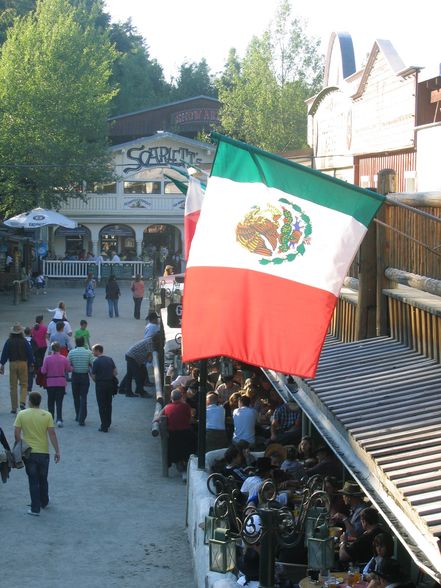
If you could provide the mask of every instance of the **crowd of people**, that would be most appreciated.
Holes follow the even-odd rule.
[[[0,375],[5,373],[5,365],[9,363],[10,412],[15,416],[14,430],[15,442],[23,446],[23,460],[29,480],[31,498],[30,515],[38,516],[48,503],[49,440],[55,449],[55,462],[60,461],[60,448],[55,429],[64,427],[63,401],[70,381],[76,421],[81,428],[85,426],[88,413],[88,394],[91,382],[94,382],[96,399],[100,420],[99,432],[108,433],[112,423],[112,399],[118,392],[129,397],[152,395],[145,389],[151,386],[148,376],[147,363],[152,359],[153,339],[159,330],[159,316],[154,312],[148,313],[143,339],[131,345],[126,354],[127,373],[119,383],[117,369],[113,358],[105,354],[103,344],[93,343],[86,318],[80,321],[78,329],[74,330],[68,319],[65,302],[60,301],[56,308],[48,309],[53,315],[51,320],[46,326],[43,314],[36,316],[33,327],[23,327],[19,322],[13,325],[2,349],[0,360]],[[94,277],[89,274],[85,288],[85,293],[95,289]],[[0,428],[0,438],[6,453],[11,451],[4,433]],[[0,462],[11,468],[14,462],[7,458]],[[132,391],[132,379],[136,381],[136,391]],[[86,309],[93,311],[88,299]],[[112,307],[118,317],[118,305]],[[47,410],[42,409],[46,397]]]
[[[386,588],[389,577],[400,583],[404,575],[394,557],[394,539],[382,522],[379,513],[369,502],[357,484],[352,481],[341,482],[344,470],[328,445],[316,437],[302,436],[302,416],[299,406],[293,401],[283,402],[262,373],[247,366],[222,376],[218,365],[213,365],[208,375],[206,402],[206,451],[221,450],[212,470],[235,482],[242,497],[242,516],[265,501],[261,491],[266,480],[275,483],[277,503],[295,510],[303,489],[310,479],[318,478],[329,498],[331,524],[340,528],[335,564],[342,569],[356,569],[370,581],[369,588]],[[31,498],[30,515],[37,516],[48,504],[49,441],[54,446],[56,464],[62,458],[56,430],[64,424],[63,401],[70,380],[76,421],[80,427],[85,426],[88,413],[88,391],[93,380],[100,419],[99,432],[108,433],[112,423],[112,398],[118,392],[129,397],[151,397],[148,365],[160,327],[157,312],[148,313],[143,339],[133,343],[125,353],[126,373],[120,383],[114,359],[105,354],[102,343],[93,344],[87,321],[81,320],[75,332],[68,320],[66,305],[62,301],[51,311],[54,317],[46,326],[42,315],[37,315],[33,327],[14,324],[0,356],[0,374],[4,374],[4,365],[9,362],[11,413],[15,414],[14,441],[22,445]],[[197,367],[188,365],[186,373],[177,375],[171,382],[171,397],[161,413],[167,418],[169,467],[174,463],[185,482],[188,457],[196,451],[200,386],[200,373]],[[259,550],[254,546],[244,555],[247,580],[258,573]],[[141,277],[137,276],[131,285],[134,302],[134,318],[139,320],[144,287]],[[118,296],[107,299],[109,315],[118,317],[119,287],[114,278],[106,285],[106,297],[114,290]],[[92,315],[96,286],[93,276],[89,274],[84,289],[87,317]],[[305,560],[304,542],[295,548],[284,552],[283,559],[295,563]],[[0,428],[0,440],[5,449],[10,446]],[[36,384],[46,393],[32,391]],[[47,411],[41,407],[46,394]]]
[[[247,374],[242,370],[227,376],[221,376],[218,369],[213,369],[208,378],[208,392],[206,398],[206,452],[216,450],[217,458],[211,461],[211,472],[221,474],[239,490],[242,497],[238,512],[242,514],[242,521],[250,512],[267,502],[261,490],[268,479],[275,484],[277,503],[297,512],[304,489],[313,480],[329,496],[329,525],[336,528],[335,569],[345,570],[364,579],[364,587],[379,588],[392,582],[404,583],[406,575],[394,558],[395,539],[382,521],[379,513],[354,481],[341,481],[344,476],[343,467],[329,446],[320,437],[302,436],[301,411],[295,402],[282,402],[266,378],[258,371]],[[171,401],[162,411],[167,418],[169,437],[169,467],[173,462],[186,480],[186,463],[190,454],[195,451],[198,418],[199,370],[188,365],[187,373],[179,375],[172,381]],[[239,559],[239,567],[249,581],[259,579],[259,547],[255,545],[246,548]],[[295,548],[281,550],[278,556],[288,563],[305,563],[308,559],[303,539]]]

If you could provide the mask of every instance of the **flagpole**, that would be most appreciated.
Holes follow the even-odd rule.
[[[207,390],[208,368],[208,360],[203,358],[200,362],[200,376],[198,400],[198,469],[205,470],[206,433],[206,398]]]

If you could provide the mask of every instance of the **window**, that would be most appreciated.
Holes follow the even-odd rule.
[[[359,185],[360,183],[360,187],[365,188],[369,188],[371,183],[370,180],[370,176],[362,176],[361,175]]]
[[[407,192],[416,192],[416,172],[414,171],[405,171],[404,174],[404,191]]]
[[[94,182],[96,183],[93,183],[91,191],[94,193],[100,194],[107,193],[116,193],[117,189],[117,185],[116,182],[102,183]]]
[[[130,181],[124,181],[124,194],[161,194],[161,182],[159,181],[144,182]]]

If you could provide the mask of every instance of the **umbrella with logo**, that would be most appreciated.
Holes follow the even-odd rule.
[[[55,211],[40,208],[36,208],[28,212],[22,213],[4,221],[4,224],[10,227],[28,229],[36,229],[48,225],[57,225],[69,228],[77,228],[77,222]]]

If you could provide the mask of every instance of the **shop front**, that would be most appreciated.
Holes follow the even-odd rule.
[[[62,246],[63,241],[64,243],[64,258],[73,260],[80,259],[86,259],[87,254],[90,250],[91,234],[89,229],[82,225],[78,225],[78,227],[71,229],[59,227],[55,230],[54,236],[57,242],[59,251]]]
[[[131,261],[136,259],[136,245],[135,232],[130,226],[126,225],[114,224],[116,225],[108,225],[102,228],[99,234],[100,251],[106,258],[111,258],[114,252],[118,254],[122,259]]]

